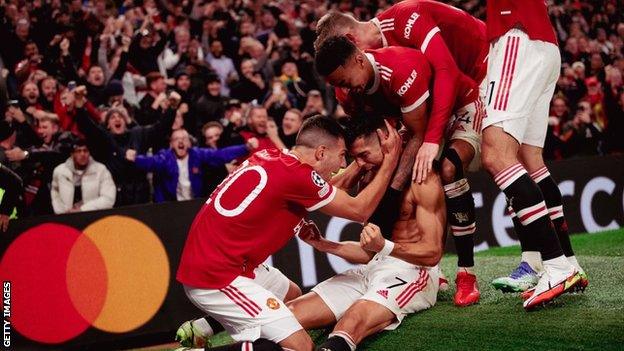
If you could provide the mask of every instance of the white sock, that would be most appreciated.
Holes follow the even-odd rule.
[[[521,260],[525,262],[530,265],[533,270],[538,273],[543,270],[541,255],[539,251],[523,251]]]
[[[474,276],[473,267],[458,267],[457,272],[464,272],[468,273]]]
[[[207,337],[212,336],[214,335],[214,331],[208,322],[205,318],[200,318],[193,321],[192,322],[193,327],[197,330],[201,332],[201,334],[206,336]]]
[[[570,256],[566,258],[579,272],[583,272],[583,270],[578,262],[576,257],[574,256]]]
[[[544,261],[543,262],[544,267],[550,268],[558,270],[567,271],[574,269],[574,268],[568,260],[564,255],[548,260]]]
[[[344,339],[349,346],[351,350],[351,351],[355,351],[356,349],[356,345],[354,341],[351,336],[347,333],[343,331],[334,331],[328,335],[328,338],[334,336],[339,337]]]

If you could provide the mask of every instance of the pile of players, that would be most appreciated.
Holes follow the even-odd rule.
[[[444,280],[438,266],[448,225],[453,235],[458,258],[454,303],[459,307],[478,303],[480,295],[474,270],[475,207],[466,173],[482,164],[506,196],[522,249],[521,263],[509,276],[493,280],[494,287],[506,292],[522,292],[525,310],[532,310],[567,292],[585,288],[589,282],[573,253],[562,208],[561,195],[542,158],[550,102],[561,67],[556,38],[543,1],[487,1],[487,24],[452,6],[425,0],[406,0],[391,7],[369,22],[359,22],[347,14],[329,13],[318,22],[315,61],[317,72],[336,88],[336,96],[350,118],[343,126],[328,117],[316,116],[304,122],[292,151],[264,150],[253,155],[215,190],[196,218],[190,230],[177,275],[191,301],[209,316],[184,323],[177,336],[185,346],[192,347],[224,328],[238,343],[209,350],[313,350],[314,345],[305,330],[336,324],[319,350],[354,350],[364,338],[379,331],[395,329],[407,315],[433,306]],[[316,249],[362,265],[322,282],[306,294],[275,268],[262,265],[266,258],[284,246],[295,234]],[[364,223],[359,242],[333,242],[322,237],[314,224],[305,219],[305,212],[314,210]],[[354,197],[345,192],[356,185],[359,190]],[[345,157],[347,151],[355,161],[347,167]]]

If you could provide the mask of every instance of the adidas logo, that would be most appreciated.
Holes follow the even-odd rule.
[[[388,290],[384,290],[386,289],[377,291],[377,293],[381,295],[382,296],[387,299],[388,297]]]

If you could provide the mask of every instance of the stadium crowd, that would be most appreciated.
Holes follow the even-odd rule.
[[[366,21],[392,4],[388,1],[317,1],[93,0],[39,0],[29,1],[1,0],[0,5],[0,109],[5,117],[0,123],[0,160],[2,173],[20,176],[23,182],[20,216],[83,211],[150,202],[183,200],[206,196],[251,150],[291,147],[303,120],[316,114],[344,117],[331,90],[315,72],[313,62],[316,20],[333,8]],[[549,8],[559,41],[562,58],[561,74],[553,100],[544,157],[551,159],[624,152],[624,96],[622,75],[624,71],[624,7],[621,1],[557,0]],[[477,0],[455,1],[449,2],[484,20],[485,2]],[[6,221],[11,210],[7,208],[0,216]]]

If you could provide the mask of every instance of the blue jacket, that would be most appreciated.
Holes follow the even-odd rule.
[[[177,200],[176,190],[177,188],[179,173],[175,152],[171,149],[166,149],[152,156],[137,155],[135,162],[137,167],[145,171],[153,172],[154,176],[154,202],[175,201]],[[242,156],[247,155],[248,151],[245,145],[238,145],[215,150],[213,149],[193,147],[189,149],[188,164],[188,168],[193,198],[201,196],[204,192],[205,185],[204,178],[205,166],[210,166],[214,167],[223,165]]]

